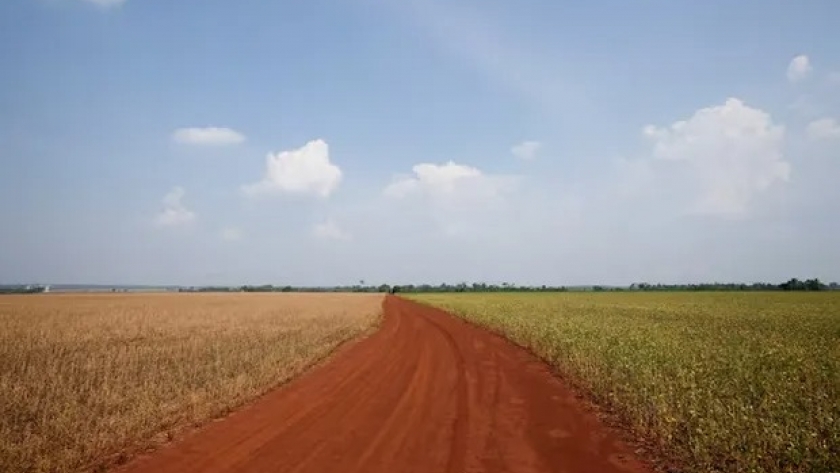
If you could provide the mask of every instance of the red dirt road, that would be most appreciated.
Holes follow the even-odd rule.
[[[391,296],[384,301],[385,317],[380,330],[364,340],[350,344],[328,362],[234,414],[148,456],[138,459],[121,470],[130,473],[202,473],[336,472],[348,473],[445,472],[518,472],[611,473],[648,471],[619,440],[576,400],[573,394],[530,354],[500,338],[439,311]]]

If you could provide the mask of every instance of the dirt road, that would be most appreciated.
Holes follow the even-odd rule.
[[[642,472],[647,471],[618,440],[582,407],[572,394],[529,354],[501,339],[442,312],[390,296],[384,301],[385,317],[380,331],[343,349],[333,359],[238,412],[123,468],[130,473],[197,473],[340,472],[344,473],[453,472]]]

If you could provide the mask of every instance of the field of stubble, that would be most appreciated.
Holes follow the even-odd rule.
[[[344,341],[368,331],[377,323],[381,310],[381,295],[237,294],[64,295],[53,294],[34,296],[0,296],[0,472],[57,472],[98,471],[124,461],[137,452],[172,438],[181,430],[226,413],[296,375]]]

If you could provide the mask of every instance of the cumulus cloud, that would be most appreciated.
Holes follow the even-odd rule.
[[[326,240],[344,240],[344,241],[352,239],[351,235],[340,227],[337,223],[330,219],[325,221],[314,226],[312,232],[313,236],[319,239]]]
[[[182,201],[185,194],[185,190],[177,185],[163,198],[164,209],[157,217],[156,222],[162,226],[174,226],[186,224],[195,220],[196,214],[186,208]]]
[[[383,194],[388,200],[399,204],[402,215],[412,215],[413,219],[420,221],[430,217],[435,228],[447,236],[467,237],[481,234],[500,220],[500,214],[509,215],[510,198],[518,187],[518,177],[506,175],[488,175],[477,168],[449,161],[443,164],[424,163],[413,166],[411,174],[396,176],[390,184],[384,188]]]
[[[268,155],[266,159],[266,173],[262,181],[242,187],[247,196],[254,196],[278,193],[283,193],[303,195],[314,195],[323,198],[329,197],[338,187],[342,178],[342,170],[330,161],[328,144],[322,140],[316,140],[306,143],[302,148]]]
[[[752,108],[735,98],[729,98],[724,104],[698,110],[690,118],[662,128],[650,125],[644,128],[643,133],[653,142],[653,156],[657,160],[683,164],[688,167],[688,177],[693,180],[700,197],[691,209],[699,213],[726,215],[737,215],[745,213],[752,199],[775,183],[788,181],[791,167],[783,158],[784,127],[773,123],[770,115],[760,109]]]
[[[235,227],[226,227],[221,230],[220,235],[221,239],[225,241],[236,241],[241,240],[242,236],[243,236],[242,232],[239,228]]]
[[[176,130],[172,135],[173,141],[183,144],[196,145],[215,146],[232,145],[241,143],[245,141],[246,137],[241,133],[229,128],[212,127],[198,128],[183,128]]]
[[[787,71],[787,77],[790,82],[798,82],[807,78],[812,73],[812,68],[808,56],[804,55],[800,55],[793,58],[789,64]]]
[[[390,184],[383,191],[386,196],[394,198],[402,198],[412,195],[423,195],[437,199],[469,199],[477,202],[489,200],[499,195],[512,185],[511,178],[500,176],[488,176],[477,168],[450,161],[442,165],[427,163],[418,164],[412,167],[413,174],[399,176]]]
[[[814,139],[835,139],[840,138],[840,124],[834,118],[824,118],[815,120],[808,124],[806,131],[809,138]]]
[[[542,144],[538,141],[525,141],[512,147],[511,152],[516,158],[524,160],[533,160],[537,155],[542,146]]]
[[[387,196],[401,198],[412,193],[425,191],[437,194],[453,192],[459,183],[469,179],[482,178],[482,173],[476,168],[458,164],[450,161],[442,165],[424,163],[413,166],[413,176],[401,176],[385,188],[384,192]]]

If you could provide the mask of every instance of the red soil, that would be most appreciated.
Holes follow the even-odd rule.
[[[361,473],[432,472],[645,472],[650,471],[551,373],[546,366],[525,351],[496,336],[438,310],[390,296],[384,302],[385,315],[381,329],[372,336],[347,346],[329,361],[234,414],[125,467],[128,473],[357,472]]]

